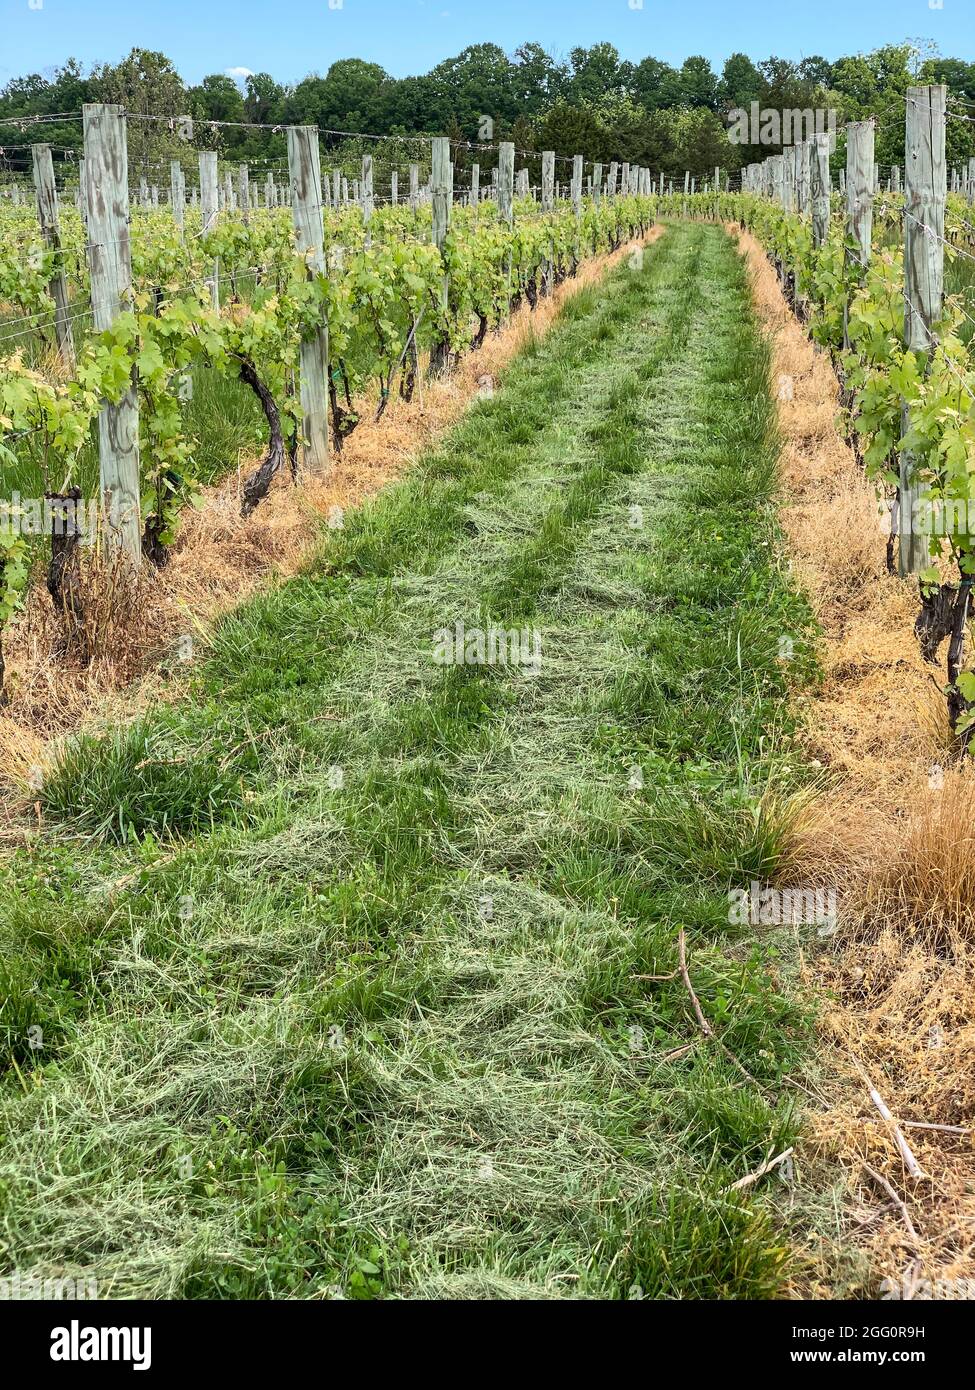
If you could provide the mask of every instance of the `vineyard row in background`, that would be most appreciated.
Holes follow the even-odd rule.
[[[49,147],[33,146],[37,206],[0,209],[0,303],[15,311],[0,320],[0,420],[6,498],[0,524],[0,628],[22,596],[38,549],[19,499],[45,497],[51,597],[70,621],[79,586],[72,580],[85,534],[78,511],[94,494],[105,554],[165,564],[182,506],[199,499],[200,483],[184,418],[201,380],[216,374],[245,387],[259,404],[267,442],[265,459],[243,485],[243,514],[258,506],[282,465],[320,475],[361,418],[363,393],[377,389],[376,418],[384,413],[397,380],[401,397],[411,399],[422,370],[443,373],[464,350],[479,346],[524,298],[532,307],[587,259],[644,233],[652,220],[649,171],[619,163],[594,168],[587,197],[582,157],[574,158],[569,187],[557,183],[555,153],[545,154],[537,200],[509,142],[501,144],[493,183],[455,207],[449,140],[432,140],[429,179],[421,188],[418,163],[410,171],[410,201],[375,206],[371,157],[363,158],[360,203],[331,205],[321,173],[318,131],[313,127],[288,128],[289,184],[263,209],[252,205],[246,172],[221,209],[216,153],[201,150],[199,208],[188,198],[181,166],[174,166],[171,208],[130,211],[125,112],[105,105],[84,108],[84,180],[80,208],[61,211]],[[232,467],[233,458],[222,458],[205,481]]]
[[[975,671],[966,652],[975,569],[975,365],[973,361],[975,230],[969,207],[970,185],[950,194],[945,155],[948,119],[975,119],[950,110],[944,85],[910,87],[905,97],[906,153],[902,189],[899,168],[878,197],[874,158],[875,120],[846,126],[846,163],[839,197],[831,192],[829,135],[817,135],[743,171],[741,192],[694,199],[680,210],[737,222],[752,231],[766,248],[795,311],[834,361],[854,445],[888,515],[888,569],[919,581],[918,638],[925,658],[935,664],[946,641],[944,692],[950,725],[961,747],[975,745]],[[954,277],[956,294],[945,293],[946,263]]]

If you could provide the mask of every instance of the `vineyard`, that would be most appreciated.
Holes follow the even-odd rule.
[[[944,88],[911,88],[906,99],[908,167],[904,192],[899,167],[887,171],[887,187],[881,191],[874,156],[874,121],[847,128],[847,161],[837,193],[830,169],[830,136],[817,136],[744,171],[740,192],[664,199],[659,215],[677,212],[733,222],[753,232],[766,249],[791,304],[817,344],[830,355],[840,380],[849,429],[869,480],[876,485],[882,525],[887,529],[889,570],[920,580],[918,634],[926,659],[933,661],[947,637],[945,692],[952,731],[964,742],[975,721],[975,671],[966,668],[965,653],[975,561],[975,498],[972,468],[975,446],[975,162],[953,175],[954,194],[948,194],[945,137],[947,120],[972,121],[969,111],[947,108]]]
[[[105,1299],[876,1299],[879,1278],[970,1277],[972,881],[962,824],[974,805],[975,657],[970,630],[975,553],[975,163],[948,170],[945,131],[975,117],[937,85],[913,86],[884,120],[905,123],[904,168],[876,165],[873,120],[809,138],[745,169],[676,182],[643,166],[454,140],[381,138],[356,167],[329,167],[331,131],[289,125],[286,160],[231,167],[174,117],[187,151],[162,169],[127,164],[127,139],[144,115],[88,104],[81,165],[35,143],[32,184],[0,185],[0,587],[0,774],[9,821],[0,848],[0,1253],[19,1278],[96,1280]],[[123,682],[84,685],[102,653],[129,640],[202,530],[232,569],[239,537],[276,515],[300,528],[287,568],[269,546],[260,576],[208,605],[182,590],[183,653],[167,627]],[[408,461],[345,509],[321,501],[362,442],[413,429],[437,391],[452,407],[406,449]],[[42,669],[48,706],[24,696]],[[66,680],[84,694],[51,713]]]
[[[265,419],[267,457],[243,487],[244,514],[260,503],[280,467],[324,469],[330,444],[338,452],[366,409],[381,418],[393,390],[411,400],[422,360],[437,370],[484,341],[525,300],[532,307],[589,258],[642,235],[651,222],[649,204],[625,165],[625,190],[617,190],[617,165],[610,166],[606,196],[583,199],[581,160],[575,162],[570,197],[557,200],[553,155],[539,202],[515,197],[514,147],[505,147],[507,179],[499,198],[481,202],[475,182],[473,199],[451,210],[449,146],[435,141],[429,169],[441,182],[420,192],[415,164],[409,202],[375,206],[371,158],[363,159],[363,195],[351,205],[325,206],[318,148],[305,131],[293,131],[292,162],[296,193],[287,195],[270,177],[263,209],[241,177],[242,209],[228,178],[219,212],[216,155],[200,154],[200,207],[187,204],[185,177],[175,163],[169,209],[137,208],[130,222],[125,172],[107,187],[100,176],[124,162],[125,132],[121,116],[91,111],[89,172],[76,209],[59,210],[49,149],[35,147],[40,223],[34,210],[9,204],[0,214],[0,300],[9,310],[1,322],[0,421],[8,435],[3,454],[4,477],[22,497],[47,498],[58,529],[69,530],[52,563],[62,572],[77,538],[64,518],[72,503],[91,498],[109,537],[134,562],[165,563],[181,511],[220,470],[220,458],[191,434],[225,391],[212,378],[249,387]],[[10,615],[29,573],[29,548],[11,502],[3,533],[3,614]],[[93,430],[102,418],[101,448],[93,448]],[[232,397],[223,406],[231,414],[243,407]],[[295,207],[273,206],[285,196]]]

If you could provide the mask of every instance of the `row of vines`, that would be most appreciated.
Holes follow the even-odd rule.
[[[276,472],[289,461],[297,478],[301,412],[297,380],[301,339],[328,323],[330,424],[333,447],[339,451],[366,411],[380,417],[394,392],[409,401],[428,353],[449,368],[462,353],[478,346],[524,300],[533,308],[589,256],[610,251],[645,231],[652,220],[650,199],[628,195],[583,203],[581,215],[568,203],[543,214],[531,199],[519,200],[510,224],[492,203],[454,210],[443,251],[431,243],[430,207],[389,206],[376,210],[367,227],[360,208],[324,209],[326,273],[311,275],[297,245],[289,209],[261,209],[246,217],[227,214],[205,232],[195,209],[188,209],[182,234],[169,212],[137,209],[131,214],[132,299],[105,333],[92,330],[84,229],[80,216],[69,209],[62,216],[60,250],[46,247],[30,209],[6,208],[0,214],[0,472],[8,480],[0,499],[0,634],[21,599],[40,545],[49,544],[48,586],[56,603],[65,601],[58,575],[66,547],[81,542],[80,534],[32,537],[29,516],[10,488],[10,479],[36,478],[33,497],[45,496],[57,517],[86,491],[85,467],[103,402],[118,402],[134,381],[139,395],[143,556],[163,566],[177,533],[181,510],[201,497],[195,461],[198,442],[187,430],[185,406],[201,371],[235,378],[258,398],[266,431],[265,458],[243,485],[242,510],[246,517],[265,497]],[[49,285],[59,271],[67,283],[76,358],[68,371],[57,352]]]
[[[899,524],[898,495],[902,458],[910,459],[910,483],[919,487],[925,516],[915,516],[911,523],[925,535],[929,561],[920,573],[920,606],[916,629],[925,658],[935,663],[941,644],[948,639],[944,693],[952,729],[962,745],[975,752],[975,666],[965,653],[975,572],[975,359],[972,347],[973,307],[969,294],[975,278],[965,272],[975,250],[972,210],[961,197],[948,197],[944,253],[948,274],[957,262],[960,292],[946,295],[942,320],[932,328],[925,352],[906,346],[903,236],[904,198],[882,193],[874,202],[872,257],[864,264],[846,228],[841,198],[834,194],[828,236],[816,247],[809,220],[757,194],[744,192],[718,196],[702,195],[689,199],[689,213],[737,223],[751,231],[765,248],[794,309],[818,345],[830,355],[839,380],[848,433],[869,479],[878,489],[878,508],[890,517],[887,562],[892,573]]]

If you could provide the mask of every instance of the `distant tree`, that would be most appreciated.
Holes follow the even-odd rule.
[[[658,110],[665,105],[668,80],[676,77],[675,70],[668,64],[652,57],[646,57],[633,70],[630,86],[634,98],[648,111]]]
[[[135,48],[118,64],[94,68],[91,81],[97,100],[121,105],[133,116],[153,119],[131,120],[128,124],[128,151],[130,170],[138,169],[151,182],[159,183],[169,156],[186,149],[175,128],[175,119],[187,113],[188,97],[183,82],[170,59],[160,52]]]
[[[692,56],[685,60],[680,70],[667,79],[663,87],[670,106],[706,107],[713,110],[718,106],[718,81],[708,59],[701,56]]]
[[[568,77],[567,65],[557,63],[538,43],[527,43],[515,50],[515,60],[510,72],[510,87],[511,95],[520,112],[533,117],[538,116],[562,96]]]
[[[194,104],[199,118],[215,121],[244,121],[247,117],[242,94],[238,85],[231,77],[223,74],[213,74],[205,77],[199,85],[190,89],[189,97]]]
[[[278,118],[285,93],[284,88],[267,73],[249,74],[245,84],[244,108],[247,120],[258,123],[274,121]]]
[[[469,46],[461,54],[434,67],[429,75],[435,89],[439,108],[455,117],[468,139],[477,140],[486,122],[499,126],[512,122],[518,114],[518,104],[513,95],[513,67],[503,49],[494,44],[487,43]]]
[[[975,100],[975,64],[952,58],[929,58],[922,65],[919,76],[921,82],[945,83],[952,94],[965,100]]]
[[[565,87],[565,98],[576,104],[597,102],[628,90],[633,76],[633,65],[621,63],[618,51],[612,44],[603,42],[588,49],[577,47],[570,52],[571,73]]]
[[[719,87],[719,98],[726,109],[739,108],[747,108],[751,102],[760,98],[763,85],[762,77],[756,65],[744,53],[734,53],[725,62]]]
[[[817,56],[811,56],[802,60],[798,65],[797,71],[801,80],[815,88],[827,89],[832,85],[833,71],[833,65],[824,58]]]
[[[536,137],[537,148],[550,149],[562,156],[581,154],[590,159],[599,158],[603,151],[603,129],[597,117],[589,108],[570,104],[566,102],[558,102],[540,121]]]

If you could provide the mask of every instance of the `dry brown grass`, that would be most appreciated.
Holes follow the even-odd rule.
[[[241,487],[258,460],[243,460],[236,474],[207,490],[202,510],[187,509],[169,565],[127,587],[88,559],[85,600],[88,643],[65,644],[65,622],[54,609],[40,575],[32,586],[28,603],[4,636],[9,704],[4,708],[0,746],[0,791],[6,790],[8,811],[23,800],[23,766],[17,748],[32,744],[31,764],[45,761],[44,742],[90,723],[123,720],[175,690],[159,673],[159,662],[186,632],[205,634],[217,619],[256,590],[294,574],[306,560],[331,507],[353,508],[402,475],[428,446],[457,420],[487,375],[499,388],[511,360],[530,338],[546,335],[566,301],[598,280],[632,248],[625,246],[615,253],[590,260],[532,311],[524,304],[501,331],[489,335],[481,348],[464,356],[448,376],[430,381],[420,376],[412,403],[394,398],[380,423],[372,421],[373,402],[359,402],[363,419],[323,478],[305,477],[297,488],[283,470],[256,512],[245,521],[240,515]],[[115,621],[108,627],[106,599],[114,600]],[[646,239],[649,244],[664,233],[655,226]]]
[[[911,586],[887,575],[875,499],[838,427],[838,386],[827,356],[817,352],[790,312],[762,250],[750,234],[739,235],[751,269],[755,302],[773,347],[775,375],[792,379],[792,399],[779,400],[783,439],[781,518],[793,571],[812,601],[823,630],[823,687],[805,698],[804,736],[810,756],[824,766],[828,792],[798,828],[794,854],[808,876],[840,887],[841,926],[826,950],[804,964],[810,985],[828,1001],[820,1020],[826,1081],[820,1083],[821,1108],[813,1114],[803,1157],[811,1177],[827,1182],[844,1172],[847,1194],[838,1240],[818,1247],[807,1285],[796,1292],[826,1297],[842,1243],[867,1251],[874,1272],[863,1291],[876,1298],[880,1278],[975,1278],[975,1157],[971,1135],[907,1127],[903,1131],[926,1176],[911,1181],[890,1132],[869,1099],[868,1077],[899,1121],[975,1127],[975,775],[970,767],[949,766],[949,736],[943,699],[922,659],[912,630],[918,601]],[[864,1161],[884,1175],[905,1200],[919,1239],[912,1239],[900,1211],[863,1168]]]

